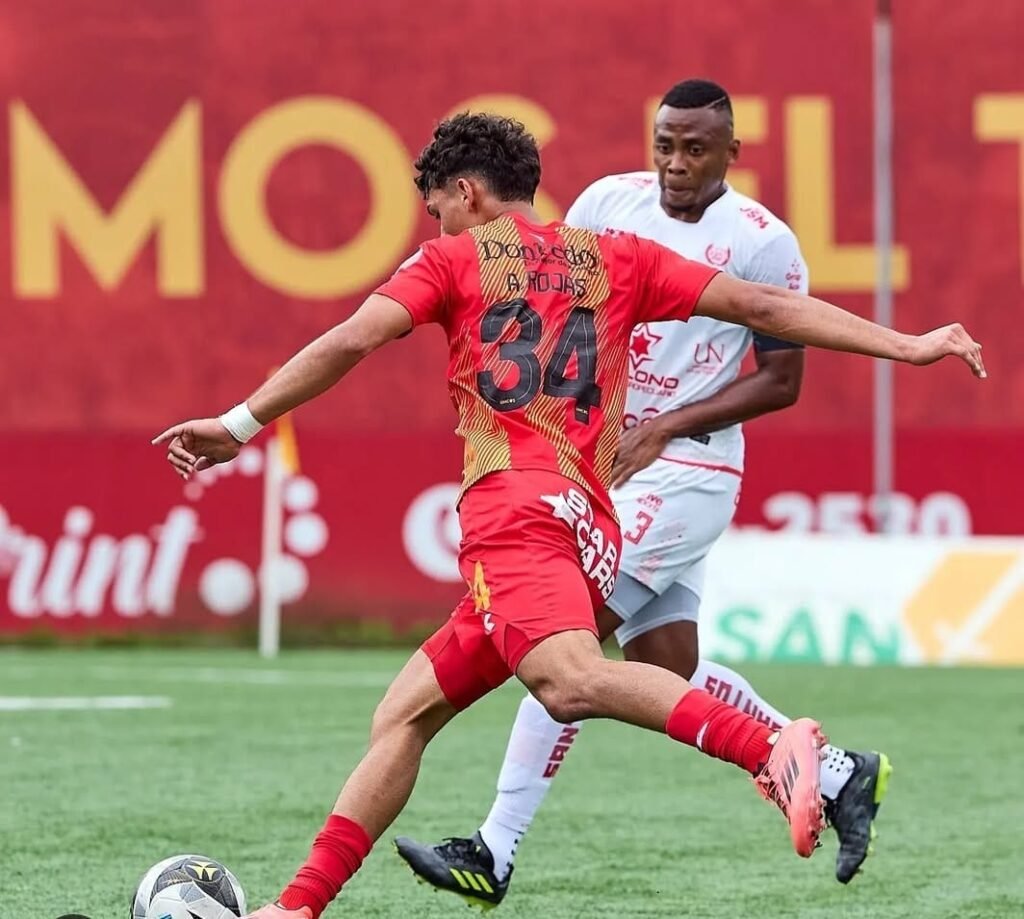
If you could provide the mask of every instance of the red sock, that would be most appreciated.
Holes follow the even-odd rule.
[[[299,868],[290,884],[286,887],[278,899],[279,904],[286,909],[298,909],[305,906],[313,910],[313,919],[317,919],[346,882],[357,872],[374,843],[361,826],[348,818],[331,814],[314,841],[307,861]]]
[[[754,775],[768,759],[772,748],[767,739],[774,733],[770,728],[753,718],[702,690],[692,689],[683,696],[670,715],[666,724],[666,732],[671,738],[698,748],[707,755],[734,763]]]

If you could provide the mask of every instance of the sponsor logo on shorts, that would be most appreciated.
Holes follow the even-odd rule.
[[[575,533],[582,568],[587,577],[594,582],[603,598],[607,600],[611,596],[618,567],[618,551],[615,539],[609,539],[604,530],[595,524],[593,509],[587,496],[575,489],[569,488],[565,493],[541,496],[542,500],[551,505],[554,516],[566,522]]]
[[[481,612],[490,610],[491,600],[491,594],[485,578],[482,561],[477,561],[475,565],[473,581],[471,585],[471,589],[476,611]]]
[[[477,561],[475,565],[473,582],[470,586],[476,612],[482,615],[484,629],[487,634],[491,634],[496,628],[490,611],[491,603],[491,592],[486,582],[482,561]]]
[[[653,493],[649,493],[640,497],[637,501],[638,504],[646,508],[656,511],[660,510],[664,502],[661,497]]]

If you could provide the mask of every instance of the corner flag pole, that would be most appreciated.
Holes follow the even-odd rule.
[[[259,606],[259,654],[265,658],[277,657],[280,645],[281,602],[278,579],[282,554],[283,505],[283,488],[287,477],[298,473],[299,469],[297,446],[294,429],[290,414],[285,414],[275,424],[275,436],[268,440],[265,451],[261,562],[259,572],[260,601]]]
[[[874,116],[874,228],[876,259],[875,322],[888,327],[893,325],[893,294],[892,269],[894,208],[893,191],[892,41],[891,0],[877,0],[876,16],[873,24]],[[891,361],[878,360],[874,362],[872,487],[880,510],[876,526],[881,533],[892,533],[892,500],[894,485],[895,448],[893,411],[894,405],[894,367]]]

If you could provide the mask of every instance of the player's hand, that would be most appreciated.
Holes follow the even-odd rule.
[[[957,356],[968,365],[975,376],[982,379],[987,376],[981,356],[981,345],[973,340],[960,323],[955,323],[934,330],[923,335],[913,337],[907,362],[920,366],[933,363],[947,356]]]
[[[665,430],[655,421],[649,421],[638,425],[626,431],[621,438],[611,475],[611,488],[619,487],[635,474],[648,466],[660,456],[671,437],[671,433]]]
[[[193,473],[230,460],[236,457],[242,445],[234,439],[221,422],[215,418],[191,420],[172,426],[152,440],[153,445],[168,444],[167,459],[181,477],[187,481]]]

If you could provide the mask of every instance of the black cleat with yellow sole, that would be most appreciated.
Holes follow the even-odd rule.
[[[489,910],[500,904],[507,891],[513,868],[501,881],[494,873],[494,858],[478,832],[471,838],[449,838],[434,846],[421,844],[407,837],[397,837],[394,842],[397,853],[410,867],[420,881],[430,884],[436,889],[452,892],[463,898],[470,905]]]
[[[836,859],[836,878],[845,885],[857,874],[866,858],[873,851],[872,843],[876,835],[874,821],[881,803],[888,789],[892,766],[886,754],[876,752],[860,754],[846,751],[855,763],[855,769],[834,801],[826,801],[826,818],[836,831],[840,844]]]

